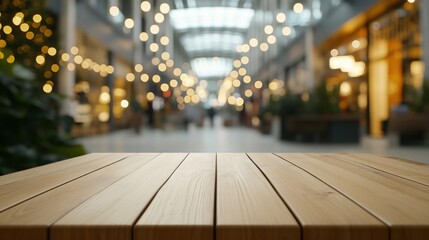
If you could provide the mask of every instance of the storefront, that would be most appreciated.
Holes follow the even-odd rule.
[[[386,126],[391,114],[392,110],[401,103],[406,104],[412,109],[417,100],[417,96],[422,88],[423,81],[424,65],[422,61],[421,36],[419,22],[419,1],[412,2],[406,2],[395,8],[381,15],[369,24],[369,47],[368,51],[369,57],[369,93],[370,135],[380,137],[386,134]]]

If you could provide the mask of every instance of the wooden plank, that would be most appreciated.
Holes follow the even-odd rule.
[[[159,154],[147,153],[145,154],[134,154],[120,161],[63,185],[24,202],[1,213],[0,214],[0,235],[2,240],[28,240],[26,239],[39,240],[48,239],[48,227],[67,213],[77,206],[116,181],[145,164]]]
[[[49,164],[44,165],[16,172],[0,176],[0,186],[8,184],[16,181],[20,181],[24,179],[35,177],[42,175],[76,166],[77,165],[84,164],[89,161],[109,155],[106,153],[92,153],[60,161]]]
[[[167,180],[183,160],[187,154],[183,153],[164,153],[135,171],[111,185],[76,208],[63,217],[50,227],[50,240],[70,240],[74,239],[87,240],[99,239],[108,240],[131,240],[133,227],[134,224],[160,188]]]
[[[388,228],[381,222],[359,206],[318,179],[299,168],[270,153],[248,153],[249,156],[265,175],[297,218],[303,230],[302,232],[304,240],[321,240],[325,239],[334,240],[349,240],[372,239],[376,240],[389,239]]]
[[[219,153],[217,157],[217,176],[216,239],[223,240],[233,239],[234,240],[263,240],[268,239],[272,240],[283,239],[300,239],[300,227],[288,209],[263,175],[245,154],[237,154]]]
[[[397,159],[379,156],[370,154],[358,153],[351,154],[332,154],[331,156],[336,158],[342,160],[352,163],[364,165],[370,167],[402,177],[425,185],[429,186],[429,173],[428,169],[424,167],[426,164],[419,163],[417,162],[405,161]]]
[[[128,153],[116,153],[114,154],[100,154],[100,157],[94,158],[92,154],[89,157],[83,156],[84,160],[79,161],[82,164],[73,165],[66,168],[61,168],[57,170],[48,171],[42,174],[33,176],[29,178],[25,178],[5,184],[0,186],[0,212],[31,198],[75,179],[123,159],[130,154]]]
[[[214,233],[214,215],[216,164],[216,154],[211,154],[196,153],[189,155],[158,193],[147,209],[137,223],[134,229],[134,239],[149,240],[209,240],[213,239]]]
[[[277,154],[284,159],[312,174],[351,199],[388,225],[390,229],[390,237],[395,240],[404,239],[423,240],[429,238],[429,188],[423,185],[389,174],[373,169],[355,165],[327,156],[312,157],[307,154],[284,154]]]

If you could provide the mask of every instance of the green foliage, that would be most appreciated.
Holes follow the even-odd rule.
[[[45,94],[41,91],[42,87],[37,81],[21,79],[10,77],[0,73],[0,124],[2,127],[0,134],[0,174],[4,174],[10,172],[32,167],[60,160],[66,158],[79,155],[84,154],[82,147],[73,144],[69,138],[59,136],[58,131],[58,123],[55,109],[60,99],[56,94]]]
[[[270,109],[276,109],[275,113],[281,115],[309,114],[335,114],[340,112],[339,105],[340,96],[339,93],[339,85],[334,87],[331,91],[328,90],[325,82],[323,82],[315,88],[313,92],[309,95],[309,99],[306,101],[303,100],[300,95],[292,94],[287,94],[281,98],[279,102],[274,104]]]

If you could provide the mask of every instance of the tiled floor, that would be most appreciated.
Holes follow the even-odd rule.
[[[271,135],[262,135],[257,130],[241,127],[232,127],[226,128],[221,126],[219,120],[214,128],[206,127],[202,128],[198,128],[193,125],[189,126],[188,130],[175,130],[145,129],[138,135],[131,130],[116,131],[115,133],[77,139],[83,144],[88,152],[364,152],[373,153],[413,160],[429,163],[429,147],[402,147],[389,145],[388,141],[381,139],[374,139],[369,137],[365,137],[360,144],[315,144],[286,142],[278,140]]]

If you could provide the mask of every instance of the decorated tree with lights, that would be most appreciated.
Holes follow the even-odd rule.
[[[2,128],[0,135],[0,174],[6,173],[55,161],[77,154],[76,149],[67,137],[58,135],[59,123],[57,113],[58,104],[61,97],[54,93],[59,68],[58,61],[57,38],[55,34],[56,22],[55,16],[43,8],[43,1],[5,0],[0,3],[0,121]]]

